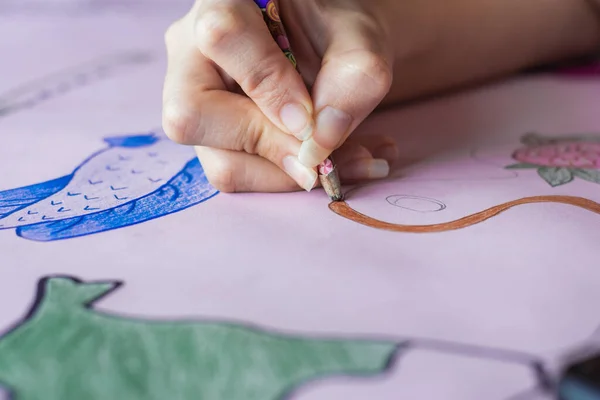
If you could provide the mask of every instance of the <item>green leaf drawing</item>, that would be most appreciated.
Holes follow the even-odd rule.
[[[531,132],[526,134],[521,137],[521,143],[528,146],[537,146],[549,143],[550,139],[536,133]]]
[[[92,306],[96,300],[119,288],[117,282],[84,282],[68,277],[50,277],[41,281],[34,308],[20,324],[0,338],[0,382],[18,399],[73,400],[142,399],[282,400],[304,383],[333,376],[353,375],[366,377],[380,374],[390,368],[394,354],[406,343],[384,340],[365,340],[357,338],[323,338],[275,332],[241,323],[214,320],[182,321],[164,321],[137,319],[95,310]]]
[[[573,174],[570,169],[562,167],[540,167],[538,170],[538,174],[549,184],[553,187],[559,186],[567,183],[571,182],[574,178]]]
[[[596,143],[600,142],[600,134],[596,133],[585,133],[583,134],[569,135],[565,135],[553,137],[548,138],[554,143],[568,141],[587,142],[592,142]]]
[[[518,164],[514,164],[506,166],[505,169],[530,169],[539,168],[539,165],[524,163],[516,163]]]
[[[592,169],[575,169],[571,172],[577,177],[583,179],[587,181],[600,184],[600,170]]]
[[[587,133],[572,135],[546,136],[531,132],[526,134],[521,137],[521,143],[528,146],[532,147],[550,144],[554,144],[562,142],[593,142],[597,143],[600,142],[600,133]]]

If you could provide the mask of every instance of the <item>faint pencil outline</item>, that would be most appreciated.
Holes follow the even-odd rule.
[[[389,178],[382,181],[387,182],[391,182],[394,180],[401,180],[407,182],[423,182],[450,181],[448,182],[457,181],[482,181],[505,180],[514,179],[519,177],[519,173],[514,170],[506,170],[504,165],[496,164],[489,160],[483,159],[477,154],[482,148],[480,145],[469,149],[467,153],[467,158],[477,163],[496,168],[503,171],[507,176],[495,177],[468,177],[436,178],[428,178],[404,176],[402,174],[403,169],[398,169],[391,174]],[[429,159],[424,159],[422,161],[426,161]],[[412,165],[418,165],[418,163]]]
[[[546,390],[542,389],[538,386],[534,386],[534,387],[521,391],[509,396],[504,400],[541,400],[540,396],[544,396],[546,397],[551,394]],[[552,398],[548,397],[548,400]]]
[[[12,2],[4,0],[0,5],[0,16],[5,15],[32,15],[57,16],[64,17],[65,15],[72,16],[91,14],[97,15],[99,12],[119,10],[120,11],[134,11],[138,14],[141,13],[146,15],[173,9],[173,6],[181,6],[183,11],[190,4],[188,0],[141,0],[137,1],[101,0],[89,0],[85,3],[79,2],[50,4],[46,1],[22,1],[16,0]]]
[[[140,50],[130,50],[126,51],[116,52],[48,74],[42,77],[17,86],[5,92],[0,95],[0,118],[23,110],[32,108],[38,105],[102,80],[108,79],[122,72],[128,72],[137,67],[151,63],[154,59],[151,52]]]
[[[445,210],[447,207],[445,203],[439,200],[432,198],[422,196],[414,195],[403,195],[398,194],[394,195],[386,196],[386,201],[391,205],[399,208],[415,212],[422,213],[426,213],[439,212]],[[420,200],[437,205],[438,207],[437,209],[427,210],[421,210],[415,209],[405,206],[399,205],[398,202],[403,199],[416,200]]]

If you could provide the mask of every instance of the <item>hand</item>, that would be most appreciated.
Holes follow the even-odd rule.
[[[171,26],[166,33],[168,64],[163,97],[163,126],[168,136],[176,142],[194,146],[211,184],[223,191],[285,191],[314,188],[317,177],[314,168],[333,152],[343,182],[386,177],[398,152],[394,141],[387,137],[366,136],[358,140],[346,140],[356,127],[371,113],[388,92],[392,79],[392,49],[388,35],[388,24],[384,18],[386,1],[358,0],[280,0],[279,9],[302,73],[301,77],[269,34],[259,9],[252,0],[197,0],[190,12]]]

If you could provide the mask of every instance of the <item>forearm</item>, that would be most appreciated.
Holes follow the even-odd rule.
[[[505,75],[526,68],[592,53],[600,47],[600,19],[588,2],[594,2],[600,6],[600,0],[453,0],[449,1],[425,0],[417,3],[431,2],[430,9],[419,11],[419,17],[404,21],[400,16],[389,33],[395,36],[396,47],[393,84],[390,92],[384,101],[383,105],[427,95]],[[403,13],[399,6],[393,5],[398,13]]]

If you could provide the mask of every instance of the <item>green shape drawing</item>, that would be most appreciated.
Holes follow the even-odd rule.
[[[92,308],[94,302],[119,287],[120,282],[83,282],[71,277],[47,277],[39,282],[36,302],[24,320],[0,338],[0,385],[10,390],[14,400],[93,400],[97,399],[242,400],[281,400],[301,385],[313,380],[338,375],[372,376],[388,370],[399,345],[393,342],[353,339],[313,338],[276,333],[242,324],[214,321],[157,321],[129,318],[97,311]]]

